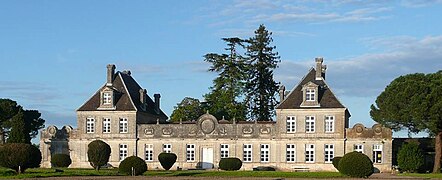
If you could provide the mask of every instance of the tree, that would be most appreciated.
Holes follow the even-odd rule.
[[[167,153],[163,152],[158,155],[158,159],[161,165],[165,170],[169,170],[174,164],[176,162],[177,158],[176,154],[172,153]]]
[[[8,143],[1,146],[0,147],[0,166],[5,167],[7,167],[13,169],[17,172],[21,173],[23,172],[28,168],[35,168],[40,166],[40,163],[42,158],[40,150],[34,146],[29,144],[19,143]]]
[[[228,44],[225,50],[229,52],[229,54],[223,54],[209,53],[204,56],[206,62],[208,62],[212,64],[208,71],[219,73],[217,77],[213,80],[213,85],[210,93],[204,95],[208,105],[208,109],[213,115],[219,119],[223,117],[227,119],[245,119],[246,115],[246,105],[240,101],[244,92],[244,85],[247,78],[247,73],[248,65],[243,57],[237,53],[237,47],[244,47],[244,40],[236,37],[232,38],[223,38],[222,40]]]
[[[7,122],[11,120],[11,118],[15,116],[21,108],[15,101],[8,99],[0,99],[0,144],[4,144],[6,141],[5,142],[6,133],[6,129],[8,129]]]
[[[38,130],[44,127],[44,124],[45,120],[39,117],[42,115],[38,111],[34,110],[24,110],[20,107],[19,111],[11,120],[6,123],[10,127],[10,131],[8,134],[8,143],[24,143],[31,144],[31,139],[35,137],[38,133]]]
[[[189,97],[185,97],[182,101],[175,106],[171,116],[171,121],[176,122],[182,120],[186,121],[187,120],[194,120],[198,119],[198,117],[204,114],[204,111],[201,102],[197,99]]]
[[[92,167],[98,171],[100,168],[100,167],[105,165],[108,163],[111,152],[111,150],[110,146],[106,143],[100,140],[95,140],[90,143],[89,142],[87,154],[88,156],[88,160],[90,163]]]
[[[277,67],[277,63],[280,63],[279,57],[277,52],[273,52],[276,47],[269,44],[274,40],[271,37],[272,33],[266,30],[265,25],[261,25],[255,32],[255,36],[249,39],[247,49],[246,55],[251,65],[248,72],[249,76],[250,76],[246,84],[247,94],[247,100],[250,110],[250,118],[260,121],[271,121],[272,117],[275,113],[274,108],[277,103],[276,97],[275,96],[278,90],[278,83],[275,82],[273,78],[273,70]]]
[[[420,73],[404,75],[394,79],[376,99],[375,104],[371,105],[370,116],[377,122],[396,131],[403,129],[408,129],[409,133],[417,133],[423,131],[429,132],[431,136],[435,136],[435,161],[433,169],[433,173],[440,173],[441,166],[442,146],[442,70],[436,73],[424,74]]]
[[[419,148],[419,146],[417,142],[411,142],[404,144],[399,151],[397,157],[398,164],[400,169],[403,171],[409,172],[414,173],[412,172],[417,172],[422,165],[424,165],[424,157],[422,152]]]

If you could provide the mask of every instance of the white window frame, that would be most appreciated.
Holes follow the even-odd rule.
[[[86,119],[86,133],[95,133],[95,119],[90,117]]]
[[[315,145],[313,144],[306,144],[305,147],[305,162],[308,163],[314,163],[315,161]]]
[[[315,89],[308,88],[307,90],[306,88],[306,101],[315,101]]]
[[[153,161],[153,144],[145,144],[145,161]]]
[[[314,133],[315,131],[315,116],[305,116],[305,129],[306,133]]]
[[[229,144],[221,144],[220,147],[220,157],[223,158],[228,158],[229,156]]]
[[[332,144],[325,144],[324,147],[324,157],[325,163],[332,163],[333,157],[334,159],[334,145]]]
[[[286,129],[287,133],[295,133],[296,131],[296,116],[287,116],[286,119]]]
[[[119,161],[123,161],[126,157],[127,159],[128,153],[128,145],[126,144],[119,144]]]
[[[126,118],[120,118],[119,123],[119,133],[128,133],[128,119]]]
[[[107,105],[112,103],[112,96],[110,92],[104,92],[103,95],[103,105]]]
[[[286,144],[286,161],[289,162],[296,162],[296,144]]]
[[[195,160],[195,144],[186,144],[186,161],[189,162],[194,162]]]
[[[270,145],[268,144],[260,144],[260,158],[261,162],[269,162],[270,156]]]
[[[333,116],[325,116],[325,131],[326,133],[330,133],[334,132],[335,121],[335,117]]]
[[[110,133],[111,131],[111,119],[109,118],[103,118],[103,133]]]
[[[163,144],[163,152],[167,153],[171,153],[172,151],[172,145],[170,144]]]
[[[253,148],[252,144],[244,144],[243,147],[243,161],[246,162],[252,162],[253,158],[252,159],[253,151],[252,146]]]
[[[374,146],[373,144],[373,163],[379,164],[382,163],[383,157],[383,146],[379,144],[375,144]]]
[[[355,144],[354,147],[354,151],[364,153],[364,145],[362,144]]]

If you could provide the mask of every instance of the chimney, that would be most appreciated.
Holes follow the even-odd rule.
[[[316,71],[315,79],[318,80],[323,80],[323,75],[322,77],[323,69],[323,65],[322,67],[323,59],[322,57],[317,57],[316,59],[315,57],[316,67],[315,69]]]
[[[155,110],[159,115],[160,111],[160,96],[161,98],[160,94],[154,94],[155,102]]]
[[[279,88],[280,103],[284,100],[285,96],[285,86],[281,84]]]
[[[146,89],[141,89],[139,90],[140,96],[140,102],[143,104],[147,103],[146,102],[146,93],[147,93]]]
[[[108,86],[112,86],[112,82],[114,78],[115,70],[115,65],[113,64],[108,64],[107,67],[107,81],[106,85]]]

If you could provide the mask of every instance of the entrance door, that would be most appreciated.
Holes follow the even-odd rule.
[[[203,148],[202,151],[202,161],[201,168],[206,169],[212,169],[213,167],[213,148]]]

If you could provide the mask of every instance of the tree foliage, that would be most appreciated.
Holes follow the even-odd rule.
[[[373,164],[369,157],[368,156],[364,154],[359,152],[354,151],[344,155],[339,161],[337,170],[338,169],[340,173],[353,177],[355,177],[362,178],[362,177],[366,178],[373,174],[374,170]]]
[[[435,162],[433,170],[434,173],[439,173],[441,168],[442,146],[442,71],[438,71],[440,72],[427,74],[418,73],[401,76],[392,81],[376,99],[375,104],[371,105],[370,116],[377,122],[396,131],[407,128],[410,133],[417,133],[423,131],[428,132],[436,137],[435,140],[436,149]]]
[[[424,164],[424,157],[422,152],[419,148],[419,145],[415,142],[411,142],[409,143],[403,144],[397,155],[397,159],[399,167],[402,171],[409,172],[417,172]]]
[[[18,112],[21,107],[15,101],[8,99],[0,99],[0,144],[6,143],[5,142],[6,130],[9,128],[8,123]]]
[[[147,171],[147,165],[145,161],[144,160],[137,156],[131,156],[129,157],[128,157],[121,162],[119,166],[119,172],[123,174],[130,175],[136,175],[134,176],[140,175]],[[133,167],[133,171],[132,173],[132,169]]]
[[[95,140],[88,144],[88,149],[87,153],[88,157],[88,161],[89,161],[92,167],[94,167],[94,169],[99,170],[101,166],[103,166],[107,164],[108,163],[111,152],[111,150],[110,146],[106,143],[100,140]]]
[[[199,119],[197,118],[205,113],[202,105],[200,101],[197,99],[189,97],[185,97],[182,101],[175,106],[171,116],[171,121],[176,122],[181,120],[186,121]]]
[[[69,155],[65,154],[53,154],[51,157],[51,163],[53,167],[68,167],[72,162],[72,161]]]
[[[172,153],[167,153],[163,152],[158,155],[158,160],[159,160],[161,165],[165,170],[169,170],[173,165],[176,162],[177,158],[176,154]]]
[[[40,150],[36,147],[30,144],[20,143],[8,143],[0,146],[0,166],[9,168],[13,169],[17,172],[23,173],[26,169],[39,167],[42,158]]]
[[[246,58],[250,61],[250,67],[248,72],[249,78],[246,84],[247,96],[247,102],[250,109],[250,118],[260,121],[271,121],[274,114],[275,114],[274,109],[277,103],[276,97],[275,96],[278,90],[278,85],[273,78],[273,71],[277,66],[280,61],[279,58],[278,53],[274,51],[276,47],[270,45],[273,40],[271,36],[273,34],[267,30],[263,24],[255,31],[255,36],[250,38],[248,41],[249,45],[247,47]]]

